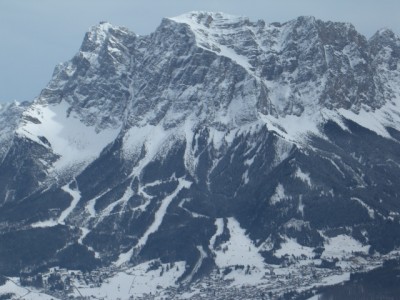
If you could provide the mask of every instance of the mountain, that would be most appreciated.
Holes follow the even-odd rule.
[[[31,104],[12,104],[0,109],[0,275],[20,277],[19,283],[35,283],[40,274],[38,288],[66,294],[126,299],[130,296],[152,294],[161,297],[211,298],[217,295],[246,298],[277,297],[291,291],[300,291],[345,280],[354,269],[365,270],[381,264],[385,258],[395,255],[400,243],[400,97],[400,38],[388,29],[381,30],[368,40],[347,23],[324,22],[311,17],[300,17],[289,22],[268,24],[220,13],[193,12],[174,18],[164,19],[154,33],[143,37],[105,22],[90,28],[79,51],[70,61],[57,66],[49,84]]]
[[[4,156],[5,156],[12,141],[15,131],[18,127],[19,121],[23,112],[30,103],[22,103],[15,102],[9,103],[0,104],[0,161],[3,161]]]

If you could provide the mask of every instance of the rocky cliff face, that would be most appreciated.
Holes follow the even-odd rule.
[[[172,282],[190,282],[219,270],[229,279],[241,280],[251,273],[251,282],[261,283],[265,278],[264,267],[293,264],[292,255],[301,255],[310,263],[322,258],[349,258],[353,252],[386,254],[399,246],[400,127],[399,100],[399,37],[389,30],[378,31],[369,41],[348,24],[325,22],[304,16],[290,22],[268,24],[218,13],[193,12],[179,17],[164,20],[154,33],[148,36],[138,36],[126,29],[102,23],[94,27],[86,34],[81,49],[70,61],[58,66],[49,84],[31,105],[12,106],[0,111],[1,139],[0,158],[0,268],[2,274],[15,275],[22,269],[37,270],[54,266],[85,270],[101,267],[132,268],[156,261],[160,264],[182,264]],[[36,251],[26,254],[25,244]]]
[[[19,122],[21,115],[26,108],[29,103],[19,103],[13,102],[15,103],[4,104],[0,105],[0,145],[1,143],[0,150],[0,160],[3,160],[11,144],[14,134]]]

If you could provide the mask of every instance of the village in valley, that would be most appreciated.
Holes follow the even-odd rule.
[[[263,270],[243,265],[237,265],[215,270],[208,276],[195,280],[193,284],[177,283],[170,281],[181,272],[179,268],[184,266],[177,264],[162,264],[156,260],[147,265],[147,270],[140,270],[142,274],[135,272],[135,267],[126,269],[108,268],[85,272],[60,268],[52,268],[49,272],[37,274],[33,276],[21,274],[20,278],[11,279],[16,285],[20,286],[33,293],[41,293],[49,295],[57,299],[100,299],[104,300],[147,299],[217,299],[221,300],[230,299],[293,299],[297,295],[312,295],[317,292],[319,287],[334,285],[349,280],[351,273],[366,272],[382,265],[383,260],[388,259],[399,258],[400,252],[393,252],[387,255],[370,257],[360,253],[353,253],[341,259],[318,259],[294,255],[285,257],[285,262],[282,266],[274,265],[265,266]]]

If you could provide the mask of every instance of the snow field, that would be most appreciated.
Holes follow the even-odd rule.
[[[34,300],[58,300],[58,298],[40,292],[31,287],[27,288],[19,286],[19,280],[16,278],[10,278],[5,284],[0,286],[0,295],[10,293],[14,294],[17,297],[12,299]]]
[[[162,264],[156,268],[151,268],[151,266],[154,261],[150,261],[122,271],[118,272],[112,277],[108,279],[99,287],[79,286],[77,282],[80,293],[84,296],[102,298],[111,300],[122,299],[128,299],[132,296],[136,298],[145,294],[155,293],[157,291],[161,291],[167,287],[176,286],[177,279],[180,278],[185,270],[185,262],[176,262],[171,267],[167,264]],[[74,296],[79,296],[78,292],[74,290]]]
[[[343,259],[341,258],[352,256],[353,252],[359,252],[367,254],[370,246],[363,246],[360,242],[349,236],[342,234],[332,238],[326,238],[326,242],[324,244],[325,250],[322,254],[322,258],[334,258]]]
[[[217,231],[211,239],[210,242],[210,247],[215,255],[215,263],[221,270],[226,268],[231,267],[231,272],[224,277],[226,279],[234,279],[234,285],[247,284],[254,284],[260,281],[264,273],[264,260],[258,252],[258,248],[256,247],[235,218],[232,217],[227,219],[227,228],[230,234],[230,239],[227,241],[221,244],[219,248],[215,249],[215,240],[218,235],[222,234],[224,224],[222,219],[217,219],[216,221]],[[234,266],[243,266],[243,269],[237,268],[236,270]],[[247,265],[250,271],[246,275]]]
[[[24,113],[25,117],[38,121],[25,121],[21,127],[17,129],[17,134],[24,136],[45,147],[51,149],[53,153],[59,155],[59,158],[49,170],[49,173],[53,172],[60,174],[75,166],[79,166],[81,170],[93,160],[97,158],[106,145],[115,140],[119,132],[119,128],[112,129],[112,128],[97,132],[94,127],[87,126],[72,113],[68,114],[69,104],[64,101],[58,104],[46,105],[38,103],[32,106]],[[50,143],[48,144],[42,141],[43,137]]]

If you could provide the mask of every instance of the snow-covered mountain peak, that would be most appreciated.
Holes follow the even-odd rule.
[[[104,22],[92,27],[86,35],[80,51],[71,61],[59,66],[51,82],[38,99],[38,103],[69,103],[68,111],[88,126],[93,126],[97,132],[110,128],[130,127],[162,124],[165,129],[184,124],[212,124],[220,128],[232,128],[260,120],[258,112],[266,116],[281,128],[288,123],[285,116],[301,117],[308,120],[318,120],[313,128],[325,119],[321,110],[349,109],[356,112],[364,105],[376,108],[383,105],[382,90],[377,89],[370,71],[368,45],[365,38],[349,23],[325,22],[309,16],[303,16],[285,23],[252,22],[247,18],[216,12],[190,12],[177,17],[165,19],[155,33],[148,36],[139,37],[125,28]],[[224,78],[219,77],[220,72],[227,74]]]
[[[235,49],[241,41],[243,35],[243,39],[249,39],[248,34],[252,34],[250,28],[256,27],[256,24],[250,22],[248,18],[235,16],[218,12],[214,13],[210,12],[201,12],[195,11],[172,18],[169,19],[178,23],[187,25],[196,38],[197,44],[201,47],[219,54],[230,58],[248,68],[249,64],[243,61],[247,59],[236,52]],[[234,34],[238,38],[236,41],[232,42],[231,38]]]
[[[300,16],[296,18],[281,24],[280,23],[276,23],[274,24],[279,24],[279,26],[285,26],[297,28],[308,28],[317,26],[317,22],[318,20],[313,16]]]
[[[342,114],[336,111],[341,109],[359,112],[361,105],[377,107],[381,105],[368,64],[368,48],[365,39],[355,31],[354,27],[345,23],[324,22],[311,17],[304,16],[282,24],[250,21],[246,18],[233,16],[223,13],[191,12],[177,17],[165,19],[154,34],[140,37],[126,29],[104,22],[92,27],[86,35],[80,50],[72,60],[59,66],[56,70],[52,80],[30,109],[26,111],[20,133],[41,144],[41,131],[55,153],[60,154],[66,159],[57,159],[60,165],[68,165],[70,161],[61,149],[74,131],[68,132],[65,125],[59,124],[61,129],[56,132],[45,130],[46,124],[53,124],[54,115],[84,132],[94,132],[105,135],[104,143],[85,144],[84,137],[75,144],[74,150],[87,149],[87,162],[103,149],[118,133],[122,127],[127,132],[150,126],[161,129],[164,139],[172,127],[180,136],[203,126],[210,126],[221,136],[234,129],[253,123],[264,124],[290,141],[297,141],[309,133],[320,134],[321,125],[328,118],[340,121]],[[393,91],[394,84],[386,86]]]
[[[382,28],[384,29],[379,30],[372,36],[368,42],[370,46],[372,55],[375,56],[381,51],[390,50],[393,55],[393,56],[398,57],[400,56],[398,52],[399,52],[400,46],[400,37],[395,33],[391,30],[387,28]]]
[[[390,29],[386,27],[379,29],[371,38],[370,40],[374,40],[378,38],[385,40],[392,40],[399,39],[398,35],[395,33]]]
[[[194,11],[174,17],[170,18],[170,19],[180,23],[185,23],[189,25],[193,25],[195,24],[207,27],[208,28],[226,28],[234,24],[249,23],[249,19],[246,17],[237,16],[228,14],[221,12]]]
[[[86,34],[83,42],[81,47],[81,51],[86,52],[91,52],[96,51],[96,49],[102,46],[110,37],[117,36],[124,34],[133,34],[129,30],[123,27],[115,26],[107,22],[100,22],[99,24],[91,27]]]
[[[97,132],[111,128],[115,129],[120,127],[124,119],[124,111],[128,104],[130,97],[129,87],[131,79],[126,77],[131,67],[132,46],[137,38],[136,34],[123,27],[114,26],[109,23],[103,22],[90,28],[85,37],[79,52],[69,61],[61,64],[56,67],[51,80],[48,85],[34,102],[35,106],[59,105],[63,102],[69,105],[67,115],[71,114],[87,126],[93,126]]]
[[[102,287],[73,278],[83,296],[130,298],[140,287],[147,293],[182,282],[187,284],[207,275],[212,287],[231,289],[230,283],[272,288],[277,299],[283,293],[282,282],[291,289],[299,286],[298,277],[306,274],[305,280],[314,286],[321,278],[360,267],[356,257],[369,264],[367,253],[390,251],[398,246],[400,177],[400,103],[399,40],[390,31],[381,31],[368,42],[350,24],[320,21],[312,17],[301,17],[285,23],[250,22],[247,18],[230,16],[222,13],[194,12],[163,20],[155,32],[147,36],[138,36],[126,29],[103,23],[91,28],[77,54],[69,61],[58,66],[50,83],[33,103],[3,105],[0,110],[0,254],[1,272],[12,277],[21,274],[21,269],[39,271],[46,267],[58,266],[72,270],[89,270],[102,266],[101,273]],[[337,256],[331,272],[317,266]],[[25,255],[25,243],[41,256]],[[111,265],[110,278],[102,277]],[[162,297],[176,299],[175,292]],[[6,243],[12,239],[22,243]]]

